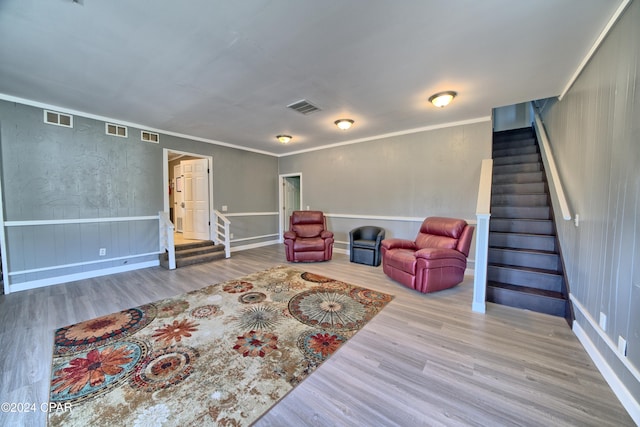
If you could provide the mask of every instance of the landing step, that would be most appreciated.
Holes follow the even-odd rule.
[[[487,282],[487,301],[495,303],[561,317],[566,317],[568,310],[568,300],[559,292],[544,290],[522,286],[518,286],[497,282]]]
[[[225,258],[226,256],[224,245],[215,245],[213,241],[201,241],[197,242],[176,245],[175,248],[176,268],[203,263]],[[161,266],[168,269],[169,267],[168,253],[158,255]]]
[[[193,247],[185,249],[176,247],[175,256],[176,254],[176,259],[180,258],[184,258],[209,253],[216,253],[224,251],[224,245],[208,245],[204,246]]]
[[[200,247],[205,247],[214,246],[214,242],[210,240],[202,240],[200,241],[196,241],[188,243],[178,244],[175,245],[176,252],[177,251],[190,249]]]

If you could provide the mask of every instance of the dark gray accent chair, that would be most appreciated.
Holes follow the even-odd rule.
[[[357,263],[374,266],[379,266],[381,263],[381,253],[380,248],[381,242],[385,237],[385,229],[375,226],[362,226],[354,229],[349,232],[350,246],[350,261]]]

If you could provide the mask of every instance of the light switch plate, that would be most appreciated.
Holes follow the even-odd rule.
[[[599,325],[603,331],[606,331],[607,325],[607,317],[605,313],[601,312],[600,311]]]

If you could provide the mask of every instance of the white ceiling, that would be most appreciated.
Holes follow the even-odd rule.
[[[560,95],[623,0],[241,0],[184,0],[0,0],[0,93],[4,99],[25,99],[71,112],[82,112],[155,130],[171,132],[279,155],[346,141],[488,117],[493,107]],[[453,89],[460,94],[449,107],[439,110],[426,102],[431,93]],[[322,110],[306,116],[286,108],[291,103],[306,98]],[[356,121],[351,131],[341,131],[332,123],[343,116]],[[276,142],[275,135],[285,133],[295,137],[288,146]]]

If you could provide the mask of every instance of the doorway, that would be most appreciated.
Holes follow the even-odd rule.
[[[302,210],[303,203],[302,194],[302,173],[295,173],[291,174],[280,175],[280,187],[279,191],[280,211],[280,234],[281,238],[286,230],[288,230],[291,213],[296,210]]]
[[[211,216],[213,209],[213,200],[212,157],[190,153],[164,149],[164,165],[163,170],[164,182],[168,182],[169,189],[164,198],[164,210],[169,213],[175,228],[175,238],[176,244],[188,242],[194,240],[211,240],[212,233]]]

